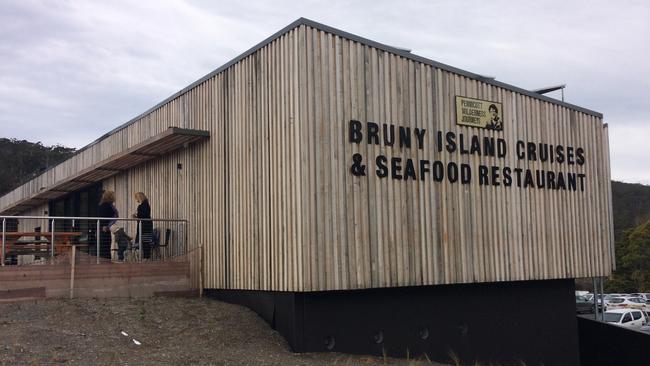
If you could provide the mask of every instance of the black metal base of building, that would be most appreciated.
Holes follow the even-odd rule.
[[[429,359],[444,362],[452,360],[454,355],[464,364],[473,364],[476,360],[483,364],[520,365],[522,361],[527,365],[579,365],[577,322],[575,312],[574,281],[570,279],[558,280],[507,282],[455,285],[409,287],[343,291],[313,292],[279,292],[232,290],[206,290],[206,295],[228,302],[244,305],[255,311],[286,338],[294,352],[317,352],[330,351],[415,358],[426,354]]]

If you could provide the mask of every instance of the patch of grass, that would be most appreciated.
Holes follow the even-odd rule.
[[[144,302],[139,302],[139,312],[138,312],[140,320],[143,321],[145,320],[146,310],[146,308]]]

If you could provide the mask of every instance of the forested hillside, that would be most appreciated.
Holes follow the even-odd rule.
[[[624,230],[631,229],[644,223],[650,219],[650,186],[638,184],[634,184],[612,181],[613,209],[613,216],[616,239],[620,239]]]
[[[614,274],[606,283],[606,292],[625,292],[650,291],[650,186],[617,182],[612,182],[613,204],[613,214],[616,242],[615,248],[617,269]]]
[[[0,196],[6,193],[49,168],[65,160],[75,152],[76,150],[58,145],[52,146],[44,146],[41,142],[34,143],[23,140],[0,138]]]

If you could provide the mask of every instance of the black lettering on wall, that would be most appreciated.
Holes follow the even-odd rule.
[[[554,147],[555,146],[551,145],[549,147],[549,155],[551,163],[553,163],[555,159],[555,152]]]
[[[384,145],[389,146],[393,146],[395,138],[395,126],[391,124],[392,125],[383,124],[383,133]]]
[[[460,154],[467,154],[468,152],[468,151],[465,146],[465,142],[464,135],[461,133],[459,136],[459,150]]]
[[[548,144],[544,144],[540,143],[539,146],[539,160],[543,162],[545,162],[549,159],[549,155]]]
[[[349,142],[358,144],[362,141],[363,137],[362,132],[362,123],[356,120],[351,120],[349,123]]]
[[[517,182],[517,186],[520,187],[522,186],[522,181],[521,177],[522,169],[520,168],[516,168],[514,169],[513,169],[516,174],[517,178],[516,180]]]
[[[491,156],[494,157],[495,155],[495,141],[494,137],[487,137],[487,136],[483,138],[483,155],[487,156]]]
[[[576,163],[581,166],[585,163],[584,150],[584,149],[580,147],[576,149]]]
[[[525,175],[523,188],[534,187],[534,182],[531,171],[528,169],[526,169]]]
[[[412,159],[407,159],[406,161],[406,165],[404,174],[404,178],[405,182],[409,178],[413,179],[411,180],[416,180],[416,177],[414,165]]]
[[[497,166],[492,166],[491,169],[491,179],[492,185],[497,186],[501,185],[500,184],[499,179],[500,172],[499,171],[499,167]]]
[[[458,168],[457,164],[453,162],[449,162],[447,167],[447,171],[448,179],[451,183],[453,183],[457,182],[458,178]]]
[[[577,186],[576,183],[577,183],[576,178],[576,173],[567,173],[567,177],[568,189],[573,190],[571,191],[576,191]]]
[[[527,155],[527,159],[530,161],[536,161],[537,159],[536,151],[536,147],[535,143],[529,142],[527,144],[527,149],[526,153]]]
[[[471,167],[467,164],[461,164],[461,170],[460,168],[461,176],[461,184],[469,184],[471,181]]]
[[[580,189],[582,193],[584,190],[584,182],[585,174],[580,173],[578,176],[580,184]]]
[[[518,140],[516,144],[516,154],[519,160],[520,159],[521,160],[525,158],[525,144],[523,141],[519,140]]]
[[[388,176],[388,168],[386,164],[387,162],[387,158],[383,155],[378,155],[376,158],[376,163],[377,167],[376,172],[377,177],[382,178],[384,178]]]
[[[399,180],[402,179],[402,175],[400,174],[401,170],[401,158],[395,157],[394,156],[391,160],[391,178]]]
[[[424,180],[425,178],[426,173],[427,173],[430,171],[428,167],[429,163],[430,163],[429,160],[420,160],[420,170],[419,172],[420,176],[420,180]]]
[[[547,174],[547,187],[550,189],[556,189],[555,180],[555,173],[552,171],[548,171]]]
[[[400,126],[399,129],[399,139],[400,137],[399,146],[400,148],[404,147],[409,148],[411,148],[411,139],[410,128],[408,127],[404,127]]]
[[[455,140],[455,133],[451,132],[447,132],[445,138],[446,136],[446,148],[449,153],[452,153],[456,151],[457,146]]]
[[[419,180],[424,181],[432,177],[434,181],[441,182],[445,180],[451,183],[471,184],[471,179],[478,174],[478,185],[516,187],[556,190],[580,191],[584,192],[586,183],[586,175],[578,172],[551,170],[539,170],[496,165],[478,165],[476,171],[473,164],[459,162],[421,159],[420,152],[417,160],[404,156],[390,158],[383,154],[375,156],[375,174],[379,179],[389,177],[396,180]],[[381,145],[389,147],[397,145],[401,148],[413,148],[413,143],[419,150],[425,150],[424,158],[433,146],[426,145],[426,129],[388,124],[381,124],[369,121],[365,126],[357,120],[348,120],[348,141],[356,145],[366,141],[368,145]],[[449,154],[472,155],[505,158],[507,154],[507,143],[505,139],[497,137],[439,131],[429,139],[441,154],[445,149]],[[585,149],[580,147],[517,140],[514,152],[519,160],[536,161],[581,166],[586,164]],[[353,153],[350,170],[353,175],[358,177],[366,175],[362,153]]]
[[[415,128],[414,133],[415,133],[418,145],[418,149],[423,149],[424,142],[424,138],[426,130],[424,129]]]
[[[474,135],[472,138],[470,150],[470,154],[476,154],[481,155],[480,141],[478,136]]]
[[[536,170],[536,178],[537,188],[539,188],[540,189],[545,187],[546,175],[545,175],[543,170]]]
[[[563,189],[561,190],[566,190],[566,185],[563,173],[562,172],[558,172],[557,177],[557,188],[558,190]]]
[[[505,140],[501,138],[497,139],[497,157],[502,158],[503,158],[506,156],[507,150],[507,144]]]
[[[444,179],[444,166],[442,162],[438,161],[434,161],[433,166],[433,177],[435,181],[440,182]]]
[[[507,187],[509,187],[512,185],[511,168],[509,167],[504,167],[503,170],[503,185]]]
[[[379,133],[378,135],[379,129],[379,125],[373,122],[368,122],[367,125],[367,136],[368,144],[373,144],[378,145],[380,144]]]
[[[568,146],[567,149],[567,163],[570,165],[574,165],[574,149],[572,146]]]
[[[478,169],[479,171],[479,185],[487,185],[489,184],[488,173],[489,172],[488,167],[483,165],[479,165]]]
[[[557,145],[556,148],[556,161],[561,164],[564,162],[564,147],[561,145]]]

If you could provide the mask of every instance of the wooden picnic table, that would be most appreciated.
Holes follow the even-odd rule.
[[[8,255],[23,255],[27,254],[40,255],[46,254],[49,255],[51,248],[52,232],[4,232],[5,242],[5,252],[3,253],[3,260]],[[72,243],[72,240],[81,236],[83,232],[54,232],[54,247],[56,255],[62,253],[70,249],[72,245],[87,246],[86,244],[81,245]],[[0,232],[0,241],[2,237]]]
[[[51,238],[52,234],[51,232],[5,232],[4,235],[7,240],[12,240],[16,241],[24,237],[40,237]],[[82,232],[54,232],[55,239],[58,238],[62,238],[67,241],[69,241],[73,238],[82,236]]]

